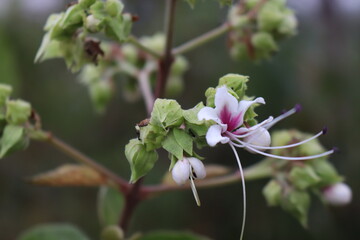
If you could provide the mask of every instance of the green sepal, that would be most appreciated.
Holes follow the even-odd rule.
[[[201,102],[200,102],[193,108],[186,110],[183,111],[183,115],[184,117],[186,129],[188,130],[190,134],[194,134],[193,138],[194,137],[202,136],[206,135],[208,129],[210,125],[210,124],[205,121],[199,121],[197,116],[199,111],[204,107],[205,107],[203,103]]]
[[[243,99],[244,95],[245,97],[245,92],[247,89],[247,85],[245,84],[249,81],[249,77],[247,76],[236,74],[227,74],[219,79],[219,86],[225,85],[229,88],[235,92],[238,97],[239,100]]]
[[[263,31],[265,31],[269,32],[274,30],[277,29],[281,22],[283,18],[283,14],[280,8],[277,4],[273,4],[272,2],[267,2],[260,10],[257,17],[258,28]]]
[[[153,110],[151,114],[151,116],[150,123],[157,126],[161,127],[165,129],[171,127],[176,127],[181,125],[183,121],[182,111],[181,107],[175,100],[163,99],[157,99],[154,104]]]
[[[257,59],[266,58],[270,57],[270,54],[278,50],[278,47],[272,35],[266,32],[258,32],[253,35],[251,39],[251,43],[252,43],[256,50],[256,57]]]
[[[7,125],[4,129],[1,139],[0,144],[1,149],[0,152],[0,159],[12,153],[13,152],[23,150],[27,147],[29,143],[29,139],[26,137],[25,130],[22,126],[12,125]]]
[[[334,166],[327,160],[323,158],[319,159],[315,159],[310,161],[309,163],[312,167],[321,180],[318,185],[321,187],[332,185],[338,182],[340,182],[344,180],[337,172]]]
[[[84,8],[84,9],[89,7],[93,4],[94,4],[96,0],[79,0],[78,3],[78,4]]]
[[[211,87],[209,88],[205,91],[206,102],[206,106],[213,107],[215,107],[215,101],[214,103],[216,91],[216,89]]]
[[[94,105],[97,112],[102,113],[111,99],[113,95],[113,90],[110,82],[105,80],[100,80],[99,82],[91,84],[89,88],[91,99]]]
[[[16,125],[25,123],[27,121],[31,114],[31,106],[28,102],[21,100],[10,100],[6,102],[6,119],[8,123]]]
[[[272,181],[269,181],[265,187],[264,187],[262,192],[269,206],[275,206],[279,205],[282,197],[282,188],[279,182],[275,180],[270,180]]]
[[[12,88],[11,86],[6,84],[1,84],[0,82],[0,107],[2,107],[8,99],[12,92]]]
[[[291,214],[300,222],[303,227],[307,227],[307,221],[308,211],[310,204],[310,195],[306,191],[294,190],[290,190],[287,194],[282,200],[281,205],[283,209],[287,211]]]
[[[166,130],[160,127],[155,125],[150,124],[144,127],[140,127],[140,133],[139,135],[140,139],[145,146],[147,151],[150,151],[158,148],[162,146],[162,142],[167,134]]]
[[[146,151],[145,147],[140,140],[136,139],[132,139],[125,147],[125,155],[126,157],[129,162],[131,170],[131,177],[130,182],[133,183],[137,181],[140,178],[148,173],[153,167],[158,158],[158,155],[156,151]]]
[[[305,165],[301,167],[293,167],[289,173],[289,177],[293,185],[297,188],[301,190],[304,190],[319,183],[321,179],[320,178],[310,166],[306,165]]]

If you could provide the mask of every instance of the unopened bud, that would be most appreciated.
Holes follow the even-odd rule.
[[[272,35],[266,32],[260,32],[255,34],[254,34],[251,39],[251,43],[253,44],[256,49],[262,50],[268,52],[276,51],[278,48],[276,43]]]
[[[95,15],[91,15],[87,16],[85,23],[85,26],[89,31],[93,32],[97,32],[101,30],[100,25],[101,25],[101,21],[98,19],[93,16]]]
[[[31,113],[31,106],[29,103],[22,100],[11,100],[6,102],[6,120],[10,123],[16,125],[21,124],[27,121]]]
[[[115,225],[110,225],[112,226],[108,226],[102,231],[101,236],[101,240],[123,240],[124,238],[124,234],[123,230],[119,227]]]
[[[4,84],[0,84],[0,106],[4,105],[6,101],[9,97],[12,91],[12,87],[10,85]]]
[[[350,203],[352,199],[352,191],[350,187],[347,184],[343,183],[336,183],[336,184],[326,187],[323,191],[323,196],[325,201],[331,205],[338,206],[342,206]]]
[[[265,147],[269,147],[271,143],[271,137],[269,133],[265,128],[261,127],[260,127],[256,130],[255,130],[256,132],[245,138],[244,137],[244,142],[245,142],[251,145]],[[250,152],[254,152],[253,151],[246,149]]]
[[[121,1],[117,0],[107,0],[105,4],[105,8],[106,10],[110,16],[115,17],[119,15],[122,11],[124,7]]]

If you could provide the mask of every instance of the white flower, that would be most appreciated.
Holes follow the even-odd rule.
[[[243,148],[250,152],[260,154],[269,157],[287,160],[305,160],[317,158],[331,154],[335,151],[333,150],[312,156],[292,157],[280,156],[264,152],[267,150],[274,149],[281,149],[295,147],[310,141],[326,133],[326,128],[312,137],[300,142],[283,146],[270,147],[271,139],[268,129],[281,120],[299,111],[301,107],[298,105],[276,118],[270,117],[256,125],[250,127],[244,120],[244,116],[251,105],[256,104],[265,104],[264,99],[260,97],[253,100],[254,101],[243,100],[239,101],[229,93],[226,86],[222,86],[216,89],[214,102],[215,104],[215,108],[207,107],[202,108],[198,114],[198,120],[211,120],[216,123],[207,130],[206,138],[208,145],[213,146],[219,143],[225,144],[225,143],[229,144],[233,151],[239,167],[242,182],[243,198],[243,215],[240,239],[243,238],[246,214],[246,194],[244,176],[239,156],[235,148],[236,147]]]
[[[337,183],[335,184],[330,186],[324,189],[323,194],[324,200],[328,203],[335,206],[342,206],[347,204],[351,202],[352,198],[352,191],[350,187],[347,184],[343,183]]]
[[[197,178],[202,179],[206,177],[206,171],[204,166],[202,162],[198,159],[193,157],[188,157],[190,158],[184,158],[180,160],[177,161],[172,170],[172,176],[175,182],[180,185],[186,183],[189,179],[190,181],[191,189],[192,189],[197,205],[200,206],[200,200],[197,193],[194,181]]]

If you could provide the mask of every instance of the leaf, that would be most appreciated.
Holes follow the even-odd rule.
[[[78,229],[75,226],[67,224],[42,224],[44,225],[39,225],[31,228],[21,235],[17,240],[89,240],[89,238],[83,233]]]
[[[35,184],[51,186],[99,186],[107,184],[107,178],[92,168],[84,165],[70,164],[66,164],[55,169],[51,171],[37,175],[31,178],[30,182]]]
[[[184,130],[178,129],[174,128],[176,129],[173,129],[174,136],[177,142],[182,148],[184,151],[190,155],[194,154],[193,153],[193,142],[192,137],[187,134]]]
[[[140,237],[138,240],[209,240],[209,238],[208,238],[191,233],[187,232],[164,231],[163,231],[156,231],[158,232],[153,232]]]
[[[1,148],[0,155],[0,159],[4,157],[6,155],[14,151],[23,149],[27,146],[27,142],[25,138],[24,137],[24,128],[21,126],[11,125],[7,125],[4,129],[2,137],[0,143]]]
[[[124,197],[122,193],[111,187],[103,186],[99,188],[98,196],[98,200],[97,204],[99,220],[102,227],[110,226],[111,225],[118,224],[119,219],[120,215],[119,215],[124,206]]]
[[[125,153],[126,157],[130,164],[131,172],[131,177],[130,182],[134,183],[135,182],[140,178],[148,173],[153,167],[158,158],[158,155],[156,151],[146,151],[146,148],[139,139],[132,139],[125,147]]]
[[[291,214],[301,223],[303,227],[307,227],[307,221],[308,211],[310,204],[310,194],[304,191],[292,190],[285,197],[282,201],[281,204],[283,208]]]
[[[316,174],[313,168],[307,165],[306,165],[302,167],[294,167],[290,172],[289,177],[292,183],[299,189],[303,190],[316,184],[321,180],[319,176]]]
[[[163,142],[162,145],[162,147],[170,153],[174,155],[177,159],[182,159],[183,157],[183,148],[177,141],[174,135],[173,131],[171,131],[167,136]]]
[[[204,107],[205,107],[203,103],[201,102],[200,102],[193,108],[186,110],[183,111],[183,115],[186,122],[199,125],[203,124],[203,121],[199,121],[197,116],[199,111]]]
[[[151,114],[151,116],[150,123],[158,126],[164,128],[179,126],[180,126],[183,121],[182,111],[181,107],[175,100],[163,99],[157,99],[154,104],[153,110]]]

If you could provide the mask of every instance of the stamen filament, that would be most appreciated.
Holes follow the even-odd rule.
[[[247,144],[246,145],[242,145],[242,147],[247,148],[259,154],[269,157],[286,160],[307,160],[314,159],[329,155],[335,152],[333,151],[335,150],[330,150],[326,152],[319,154],[310,156],[298,157],[290,157],[280,156],[263,152],[258,150],[257,149],[252,147]]]
[[[269,150],[276,149],[282,149],[294,147],[304,144],[324,134],[324,131],[322,131],[313,136],[300,142],[299,142],[292,144],[281,146],[267,147],[263,146],[259,146],[244,142],[239,139],[235,139],[244,146],[247,145],[257,149]]]
[[[241,164],[240,159],[234,146],[232,142],[229,143],[229,144],[233,151],[236,158],[238,164],[241,177],[242,186],[243,196],[243,212],[242,227],[241,229],[240,240],[244,239],[243,238],[245,225],[246,215],[246,194],[245,181],[243,171]]]
[[[301,108],[300,105],[296,105],[295,107],[284,113],[275,118],[275,119],[266,125],[265,124],[264,128],[268,129],[270,128],[278,122],[290,116],[295,113],[300,111]]]
[[[190,184],[195,200],[197,204],[197,206],[201,206],[200,198],[199,198],[196,188],[194,181],[194,178],[192,166],[190,164]]]

